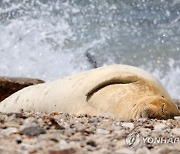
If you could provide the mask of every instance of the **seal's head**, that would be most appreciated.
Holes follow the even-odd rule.
[[[180,116],[180,112],[174,103],[170,100],[166,98],[158,96],[152,96],[154,97],[150,97],[142,101],[137,109],[138,112],[135,112],[135,119],[143,118],[147,118],[154,119],[152,118],[161,119],[171,119],[175,117],[173,116]]]

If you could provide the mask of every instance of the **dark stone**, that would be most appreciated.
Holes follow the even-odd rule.
[[[46,132],[44,129],[38,126],[29,126],[31,127],[27,127],[23,129],[20,133],[22,135],[33,136],[37,136],[41,134],[45,134]]]
[[[21,144],[22,142],[22,140],[18,139],[16,141],[17,144]]]
[[[60,141],[54,138],[50,138],[50,140],[55,142],[58,143]]]
[[[89,141],[88,140],[87,145],[93,146],[91,147],[96,147],[97,146],[95,141],[91,141],[93,140]]]
[[[26,87],[29,86],[41,83],[44,83],[44,81],[38,79],[24,78],[18,78],[8,77],[4,77],[0,76],[0,102],[12,94],[16,92],[21,89]]]

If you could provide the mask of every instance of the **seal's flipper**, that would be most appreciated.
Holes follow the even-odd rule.
[[[114,72],[109,74],[108,74],[103,77],[100,82],[98,82],[94,83],[93,87],[87,92],[89,93],[86,93],[86,100],[88,101],[93,94],[99,90],[107,86],[114,84],[128,84],[133,83],[137,81],[138,81],[139,78],[138,77],[134,75],[129,73],[125,73],[123,74],[119,72]]]

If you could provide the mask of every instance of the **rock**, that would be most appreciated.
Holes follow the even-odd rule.
[[[0,102],[12,94],[21,89],[28,86],[37,84],[42,83],[44,83],[44,81],[38,79],[26,78],[18,78],[8,77],[4,77],[0,76]]]
[[[89,145],[93,147],[96,147],[97,145],[95,141],[91,140],[87,142],[87,145]]]
[[[20,134],[30,136],[37,136],[41,134],[45,134],[46,132],[44,129],[38,126],[32,126],[30,127],[24,128],[20,133]]]

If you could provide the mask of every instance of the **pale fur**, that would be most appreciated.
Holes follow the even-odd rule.
[[[0,112],[18,112],[22,109],[25,111],[33,111],[49,113],[54,111],[59,112],[63,112],[73,114],[105,115],[118,117],[124,119],[137,119],[137,116],[141,110],[144,100],[149,100],[149,97],[153,99],[157,97],[162,97],[166,99],[172,108],[173,112],[176,112],[176,108],[171,99],[169,95],[161,83],[155,78],[150,74],[143,70],[132,66],[122,65],[112,65],[108,66],[99,68],[84,72],[78,73],[74,75],[56,80],[51,82],[31,86],[23,89],[17,92],[6,99],[0,103]],[[135,105],[137,109],[132,109]]]

